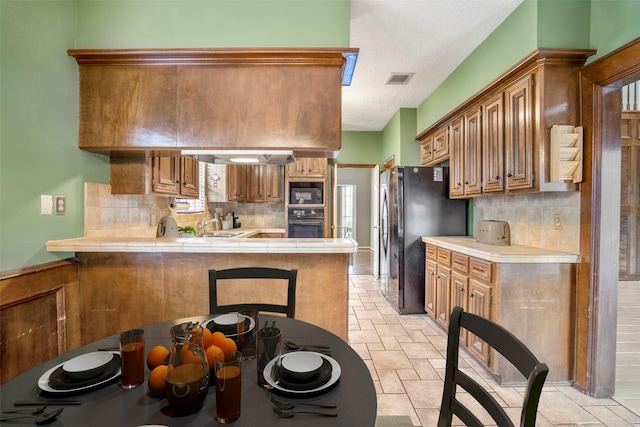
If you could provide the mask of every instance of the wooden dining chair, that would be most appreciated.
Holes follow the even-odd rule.
[[[477,382],[458,368],[460,328],[464,328],[484,341],[498,352],[523,374],[527,381],[526,389],[524,395],[519,427],[534,427],[536,419],[538,405],[544,383],[548,373],[548,366],[544,363],[539,362],[532,352],[514,335],[499,325],[479,316],[466,312],[460,307],[455,307],[452,312],[449,325],[446,366],[443,395],[438,423],[438,427],[451,427],[453,414],[455,415],[467,426],[479,427],[483,425],[475,414],[456,397],[458,385],[471,395],[490,415],[499,427],[513,427],[514,425],[504,410],[491,394]]]
[[[289,270],[265,267],[243,267],[220,270],[209,270],[209,290],[210,314],[219,314],[250,309],[255,309],[262,312],[283,313],[290,318],[295,318],[296,294],[297,269]],[[261,279],[256,281],[256,286],[263,286],[262,279],[268,279],[271,281],[280,281],[284,280],[287,286],[287,303],[281,305],[277,304],[254,302],[223,305],[218,305],[218,281],[228,279]]]

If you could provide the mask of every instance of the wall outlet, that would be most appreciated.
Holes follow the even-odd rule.
[[[66,197],[64,196],[55,196],[55,215],[65,215],[66,213],[67,208],[66,201]]]
[[[51,195],[41,195],[41,215],[52,215],[53,213],[53,196]]]
[[[554,225],[555,229],[561,230],[563,227],[563,215],[561,214],[554,214]]]

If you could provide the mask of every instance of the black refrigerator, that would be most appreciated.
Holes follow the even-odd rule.
[[[424,236],[465,236],[467,225],[467,201],[462,199],[449,199],[449,171],[447,167],[395,167],[382,173],[380,183],[381,210],[380,233],[380,273],[382,292],[391,305],[401,314],[424,313],[425,285],[425,244],[420,240]]]

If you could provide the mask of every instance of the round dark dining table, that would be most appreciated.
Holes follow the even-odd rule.
[[[341,373],[339,381],[325,392],[309,397],[289,397],[257,385],[257,360],[244,361],[242,365],[242,398],[240,418],[230,425],[239,427],[276,426],[336,426],[367,427],[375,425],[377,406],[375,388],[368,368],[355,351],[339,337],[319,327],[303,321],[283,317],[259,314],[260,323],[276,321],[276,326],[282,330],[282,341],[289,340],[294,342],[330,346],[330,355],[340,365]],[[62,413],[50,426],[103,426],[134,427],[146,425],[175,426],[208,426],[223,425],[216,422],[215,387],[212,382],[202,408],[196,413],[181,417],[170,417],[166,410],[168,403],[165,398],[150,397],[146,381],[150,372],[145,366],[145,383],[130,391],[121,389],[118,380],[103,387],[82,394],[64,395],[42,392],[37,385],[39,378],[50,369],[81,354],[104,349],[118,349],[119,335],[113,335],[59,356],[20,375],[0,386],[1,410],[14,409],[14,401],[35,399],[53,401],[67,399],[80,401],[81,405],[65,405]],[[298,414],[291,418],[280,418],[273,410],[272,397],[289,402],[328,402],[337,404],[337,409],[320,409],[326,411],[337,411],[337,417]],[[145,326],[145,355],[153,346],[160,345],[171,348],[170,327],[188,321],[203,322],[214,316],[195,316]],[[33,424],[33,420],[23,419],[5,425]],[[47,411],[60,407],[50,403]],[[319,409],[306,406],[295,409]],[[24,406],[30,410],[36,406]]]

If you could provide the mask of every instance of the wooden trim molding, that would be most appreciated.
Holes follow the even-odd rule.
[[[576,373],[575,384],[588,394],[600,398],[613,396],[615,389],[615,361],[619,236],[620,168],[621,86],[640,78],[640,37],[584,67],[581,74],[582,123],[584,128],[584,175],[581,189],[580,242],[581,262],[578,267],[576,302],[577,308],[576,337]]]

